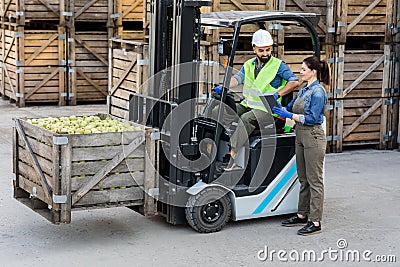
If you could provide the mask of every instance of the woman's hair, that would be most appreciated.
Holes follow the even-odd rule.
[[[321,60],[317,57],[315,56],[311,56],[304,59],[303,62],[307,65],[309,69],[318,71],[317,72],[317,77],[320,81],[325,83],[327,85],[331,84],[330,83],[330,77],[329,68],[327,63],[325,60]]]

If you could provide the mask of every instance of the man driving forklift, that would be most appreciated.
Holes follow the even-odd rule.
[[[243,84],[243,99],[240,103],[236,104],[236,114],[232,114],[232,111],[225,112],[223,120],[225,125],[232,125],[235,115],[240,117],[237,127],[233,132],[230,139],[230,144],[231,148],[229,153],[231,157],[225,171],[230,171],[240,167],[235,162],[235,158],[239,148],[245,144],[248,137],[256,128],[259,122],[264,122],[272,119],[259,96],[268,93],[274,93],[274,96],[277,100],[293,91],[299,84],[298,78],[294,74],[284,62],[276,57],[272,56],[273,40],[269,32],[260,28],[253,34],[252,41],[253,51],[257,56],[246,61],[238,73],[234,75],[230,82],[230,88]],[[218,94],[222,93],[223,88],[220,84],[213,89]]]

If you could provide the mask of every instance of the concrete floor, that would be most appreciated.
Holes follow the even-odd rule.
[[[126,208],[73,212],[72,224],[56,226],[50,223],[12,198],[12,163],[11,118],[26,116],[49,116],[93,114],[106,112],[105,105],[66,107],[43,106],[39,107],[18,108],[0,100],[0,168],[2,176],[0,180],[0,266],[155,266],[159,264],[165,266],[317,266],[314,260],[303,261],[301,255],[296,263],[296,254],[315,252],[322,266],[399,266],[400,258],[400,212],[400,151],[359,150],[326,155],[326,182],[325,209],[322,234],[305,237],[296,235],[297,228],[285,228],[280,226],[280,222],[284,217],[268,218],[237,222],[231,222],[220,232],[212,234],[199,234],[187,226],[174,226],[167,224],[162,217],[144,217]],[[361,255],[365,252],[365,258],[375,259],[376,255],[395,255],[397,263],[366,262]],[[345,262],[349,251],[361,254],[360,262],[355,261]],[[277,252],[263,261],[265,247],[269,252],[282,250],[279,260]],[[340,246],[348,244],[345,248],[338,249],[338,240]]]

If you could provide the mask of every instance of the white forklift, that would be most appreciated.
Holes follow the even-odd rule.
[[[291,24],[304,27],[310,34],[309,40],[315,56],[320,57],[320,43],[315,29],[320,16],[312,13],[298,13],[271,11],[234,11],[200,14],[200,6],[211,5],[209,1],[163,1],[152,1],[150,42],[149,47],[149,82],[145,84],[148,94],[131,94],[129,120],[158,129],[158,133],[153,137],[160,140],[161,148],[157,151],[158,159],[157,171],[159,176],[158,188],[152,192],[157,199],[157,213],[165,216],[168,223],[175,224],[187,223],[198,232],[205,233],[220,231],[229,220],[234,221],[293,213],[297,211],[299,185],[295,160],[295,132],[283,132],[282,122],[278,119],[272,118],[272,123],[259,122],[259,129],[254,131],[237,157],[241,162],[242,169],[226,172],[223,168],[229,146],[229,137],[224,128],[223,121],[225,106],[231,106],[235,99],[228,93],[237,48],[242,27],[251,24],[264,29],[270,24],[277,25]],[[233,28],[232,37],[220,41],[221,53],[229,56],[222,83],[224,89],[218,102],[213,99],[211,92],[213,84],[209,82],[207,106],[212,102],[219,104],[213,106],[219,109],[218,116],[215,120],[203,115],[207,112],[199,112],[199,65],[208,63],[200,59],[200,44],[204,27],[215,28]]]

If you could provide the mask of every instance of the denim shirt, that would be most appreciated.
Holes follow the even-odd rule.
[[[310,88],[316,87],[310,96],[305,99],[304,109],[305,115],[299,114],[300,120],[300,125],[305,125],[312,126],[318,124],[322,124],[324,115],[324,108],[327,102],[325,89],[320,83],[318,79],[309,86],[302,87],[296,96],[285,108],[291,113],[295,101],[298,97],[302,98],[306,97],[307,93],[309,92]]]
[[[284,62],[281,62],[276,77],[271,81],[270,85],[275,88],[279,88],[282,84],[282,80],[291,81],[298,81],[298,79],[294,74]],[[233,77],[237,80],[239,85],[243,84],[245,77],[245,72],[244,67],[243,65],[239,72],[234,75]],[[257,62],[257,58],[255,58],[253,62],[255,66],[257,71],[259,71],[263,68],[265,64],[261,64],[259,68]]]

